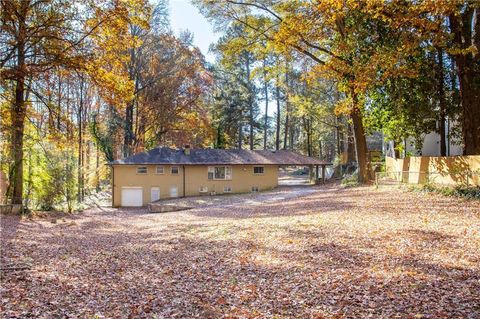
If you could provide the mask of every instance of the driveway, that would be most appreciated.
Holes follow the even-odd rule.
[[[480,201],[468,201],[428,194],[404,193],[397,190],[376,190],[366,187],[343,189],[333,184],[325,187],[284,189],[272,193],[234,197],[232,202],[227,201],[190,210],[161,214],[151,214],[145,209],[94,209],[69,216],[20,220],[16,217],[2,217],[2,269],[1,284],[0,316],[7,318],[322,318],[478,318],[480,313]],[[16,264],[27,268],[14,270]]]
[[[253,193],[222,195],[211,196],[207,195],[163,200],[158,201],[153,205],[170,205],[184,207],[190,207],[196,209],[210,207],[221,207],[225,208],[246,205],[253,206],[265,203],[273,203],[301,197],[317,192],[320,190],[319,186],[309,185],[297,185],[293,184],[293,186],[281,186],[269,191]]]

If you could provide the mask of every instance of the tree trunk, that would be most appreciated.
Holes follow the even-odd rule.
[[[309,118],[308,123],[309,123],[308,126],[307,136],[308,150],[308,156],[312,156],[312,141],[311,136],[312,138],[311,125],[311,121]]]
[[[307,138],[306,140],[307,144],[307,152],[308,156],[312,156],[312,142],[311,135],[312,137],[311,124],[311,119],[304,116],[302,118],[303,124]]]
[[[263,62],[264,70],[264,87],[265,103],[265,107],[264,124],[264,128],[263,147],[265,151],[267,148],[267,144],[268,124],[268,104],[269,100],[268,95],[268,84],[265,67],[266,67],[265,63],[265,59]]]
[[[277,111],[276,130],[276,150],[278,151],[280,148],[280,138],[281,118],[281,113],[280,94],[280,89],[278,76],[277,75],[276,91]]]
[[[298,131],[297,127],[296,129],[296,123],[293,121],[295,120],[294,118],[290,118],[289,121],[289,138],[288,149],[293,150],[295,145],[295,137]]]
[[[243,125],[241,120],[239,124],[238,141],[238,149],[242,149],[243,137]]]
[[[322,142],[323,141],[319,140],[319,157],[322,161],[324,159],[323,152]]]
[[[11,108],[12,128],[12,135],[11,152],[13,160],[13,166],[11,172],[11,183],[13,183],[12,200],[12,204],[22,204],[23,198],[23,141],[26,112],[25,95],[25,71],[26,73],[25,56],[26,26],[24,19],[19,19],[17,46],[17,70],[15,90],[15,100]],[[24,15],[20,16],[24,18]]]
[[[347,163],[351,163],[356,161],[355,144],[354,133],[352,125],[349,122],[347,125],[346,144],[347,159]]]
[[[83,152],[83,111],[84,107],[83,102],[83,84],[84,86],[83,77],[80,80],[80,94],[79,98],[78,121],[78,187],[77,198],[78,202],[82,202],[84,199],[84,195],[83,191],[84,187],[83,165],[83,156],[82,158]]]
[[[96,143],[96,159],[95,163],[96,181],[96,191],[99,192],[100,192],[100,170],[99,172],[100,166],[99,159],[100,149],[98,143]]]
[[[250,78],[250,58],[247,53],[246,62],[247,80],[249,91],[249,100],[248,98],[249,104],[249,142],[250,150],[253,150],[254,148],[254,105],[252,85]]]
[[[129,102],[126,107],[125,114],[125,123],[124,134],[124,138],[123,157],[127,157],[131,155],[131,147],[133,139],[132,137],[133,129],[133,102]]]
[[[454,55],[459,80],[460,96],[462,107],[462,128],[464,147],[464,155],[480,155],[480,58],[479,54],[473,55],[472,52]],[[462,14],[457,16],[452,14],[449,19],[451,30],[454,36],[454,43],[460,48],[464,50],[474,46],[480,46],[480,11],[477,7],[475,11],[472,5],[467,5]],[[474,14],[476,11],[476,16],[474,21]],[[475,25],[472,24],[475,20]]]
[[[289,102],[288,100],[289,96],[289,92],[288,81],[289,83],[288,74],[288,69],[285,74],[286,87],[285,92],[285,121],[284,136],[284,140],[283,149],[287,149],[288,138],[289,128]]]
[[[444,89],[444,69],[443,58],[444,58],[442,49],[438,48],[437,50],[438,58],[438,63],[437,68],[438,66],[437,79],[437,89],[439,105],[439,130],[438,132],[440,136],[440,155],[445,157],[447,152],[446,129],[446,103]]]
[[[353,109],[350,115],[351,115],[353,127],[355,146],[356,154],[356,158],[358,166],[358,179],[359,183],[364,183],[369,180],[367,158],[367,147],[365,134],[363,125],[361,112],[358,106],[358,99],[357,95],[353,92],[351,92],[353,101]]]

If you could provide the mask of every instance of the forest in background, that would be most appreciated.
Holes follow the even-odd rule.
[[[465,154],[480,154],[480,3],[467,0],[417,1],[276,1],[194,0],[195,4],[224,34],[211,49],[216,57],[215,63],[207,63],[187,32],[175,37],[169,26],[167,1],[128,0],[76,1],[54,0],[1,0],[0,55],[1,88],[0,105],[0,169],[8,176],[8,200],[33,209],[51,209],[63,206],[71,212],[90,194],[107,186],[109,176],[107,162],[161,145],[179,147],[188,144],[195,147],[262,149],[289,149],[337,163],[343,153],[358,164],[361,183],[369,179],[366,135],[380,130],[401,152],[405,138],[412,137],[420,149],[423,134],[434,131],[440,133],[442,154],[446,149],[445,119],[460,123],[450,137],[463,143]]]

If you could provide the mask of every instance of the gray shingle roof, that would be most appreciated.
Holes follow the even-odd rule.
[[[277,165],[315,165],[330,164],[316,158],[305,156],[292,151],[283,150],[277,151],[271,151],[265,150],[257,151],[233,149],[226,150],[224,149],[191,149],[189,155],[184,154],[184,151],[180,149],[174,149],[166,147],[159,147],[149,151],[136,154],[126,158],[117,160],[109,163],[112,165],[124,165],[156,164],[202,165],[221,164],[235,165],[244,164]]]

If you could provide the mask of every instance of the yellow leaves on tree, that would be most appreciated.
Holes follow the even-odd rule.
[[[148,29],[149,25],[148,23],[151,12],[151,7],[147,0],[137,1],[124,0],[120,1],[99,3],[95,7],[95,16],[88,21],[88,25],[94,27],[94,31],[90,36],[95,46],[94,57],[90,60],[86,67],[87,72],[98,85],[100,93],[103,99],[112,105],[123,105],[133,99],[134,85],[129,76],[128,71],[125,65],[130,61],[129,48],[138,48],[142,43],[141,39],[130,31],[135,28]]]

